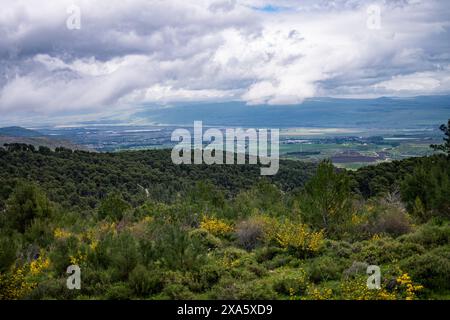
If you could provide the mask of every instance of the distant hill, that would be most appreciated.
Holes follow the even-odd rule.
[[[35,146],[35,147],[44,146],[48,147],[53,150],[58,147],[63,147],[75,150],[94,151],[86,147],[78,145],[68,140],[60,139],[45,135],[37,131],[28,129],[21,127],[14,126],[12,127],[8,127],[0,128],[0,146],[1,148],[4,144],[17,143],[29,144]]]
[[[237,126],[263,128],[290,128],[301,127],[324,128],[399,129],[427,129],[438,128],[441,123],[447,119],[450,113],[450,96],[430,96],[404,99],[385,98],[373,99],[346,99],[324,98],[307,99],[300,105],[246,105],[245,102],[192,103],[179,104],[172,107],[150,108],[135,114],[136,119],[146,119],[154,123],[178,125],[192,125],[194,121],[203,121],[204,125],[221,126]]]
[[[11,126],[13,127],[8,127],[0,128],[0,136],[19,137],[41,137],[45,135],[41,133],[40,132],[16,126]]]

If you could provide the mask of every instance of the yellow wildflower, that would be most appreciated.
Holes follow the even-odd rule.
[[[233,231],[233,228],[226,222],[222,220],[216,218],[212,218],[205,216],[204,215],[202,221],[200,224],[200,228],[207,230],[209,232],[214,235],[222,235],[222,236]]]

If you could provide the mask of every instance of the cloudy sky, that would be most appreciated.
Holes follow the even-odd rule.
[[[304,99],[319,97],[373,98],[383,96],[407,97],[421,95],[450,94],[450,1],[414,0],[361,1],[355,0],[272,0],[99,0],[0,0],[0,117],[3,122],[33,117],[90,116],[131,113],[138,108],[150,108],[155,105],[168,105],[179,102],[218,101],[240,100],[250,104],[301,104]]]

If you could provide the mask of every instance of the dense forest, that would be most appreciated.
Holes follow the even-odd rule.
[[[0,149],[0,299],[363,299],[450,299],[450,159],[448,145],[432,146],[443,153],[423,158],[414,158],[371,166],[350,172],[337,169],[328,161],[312,164],[295,161],[281,161],[279,174],[261,179],[257,165],[172,165],[169,150],[157,150],[110,153],[94,153],[58,148],[54,150],[22,144],[9,144]],[[68,265],[79,265],[81,270],[81,290],[69,290],[66,286]],[[378,265],[381,270],[381,289],[371,290],[366,286],[368,265]],[[442,126],[443,131],[448,136],[448,127]]]

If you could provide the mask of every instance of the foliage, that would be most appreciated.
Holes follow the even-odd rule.
[[[418,256],[412,256],[401,262],[401,267],[410,271],[411,275],[416,279],[421,279],[421,282],[427,290],[435,291],[446,290],[450,290],[450,250],[448,246],[434,249]]]
[[[309,230],[308,226],[300,223],[296,223],[286,219],[287,220],[281,222],[274,219],[268,219],[266,226],[266,239],[269,241],[274,242],[281,247],[292,251],[301,256],[304,256],[316,254],[322,247],[324,242],[324,235],[323,231],[315,232]]]
[[[440,126],[440,130],[444,133],[445,137],[442,139],[444,140],[443,144],[439,145],[431,145],[431,149],[432,148],[435,150],[439,150],[445,152],[450,158],[450,119],[448,119],[448,121],[447,125],[443,124]]]
[[[322,299],[418,299],[449,298],[450,225],[448,213],[448,159],[442,155],[381,164],[351,172],[337,170],[327,161],[317,167],[299,162],[281,162],[280,175],[261,179],[255,166],[174,166],[166,150],[96,154],[60,149],[56,152],[14,145],[0,152],[0,271],[0,299],[288,299],[299,300]],[[82,290],[66,290],[66,266],[77,263],[82,269]],[[366,285],[368,265],[379,265],[382,273],[382,290],[369,290]]]
[[[323,229],[330,235],[335,235],[341,230],[340,226],[344,225],[349,219],[351,215],[351,206],[350,181],[345,172],[336,172],[330,161],[324,161],[319,166],[316,174],[306,185],[301,197],[301,203],[300,208],[304,218],[312,227],[319,229]]]
[[[237,241],[240,247],[242,247],[247,250],[251,250],[255,249],[258,245],[262,244],[264,240],[265,226],[265,221],[259,217],[251,217],[245,220],[244,220],[237,224],[236,229],[236,235]]]
[[[424,159],[411,173],[406,176],[401,185],[402,198],[406,204],[409,211],[415,214],[418,219],[422,222],[426,222],[430,217],[450,217],[450,158],[441,157],[433,159],[433,163],[428,159]]]
[[[109,217],[116,221],[121,220],[123,217],[125,212],[130,208],[128,203],[123,200],[122,196],[116,193],[111,193],[101,202],[98,211],[99,218],[102,219]]]
[[[200,228],[207,230],[207,231],[216,236],[224,236],[229,233],[233,231],[233,228],[226,222],[222,220],[216,218],[212,218],[207,216],[203,216],[203,218],[200,224]]]
[[[29,227],[34,219],[39,217],[42,218],[49,217],[52,212],[51,204],[41,190],[35,185],[26,183],[21,181],[17,184],[8,201],[6,210],[2,214],[6,217],[2,220],[10,227],[22,233]]]
[[[367,277],[362,276],[358,276],[354,278],[349,278],[341,284],[340,290],[341,298],[345,300],[415,300],[418,292],[424,288],[422,286],[413,282],[407,273],[405,273],[391,279],[394,281],[389,281],[388,279],[384,279],[379,290],[369,289],[366,284]]]

